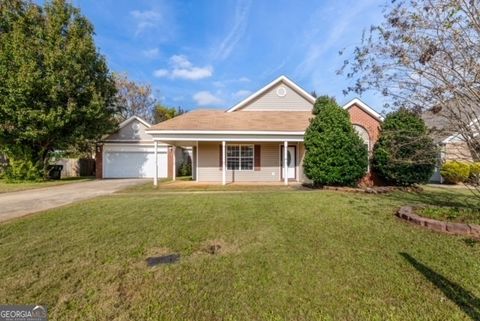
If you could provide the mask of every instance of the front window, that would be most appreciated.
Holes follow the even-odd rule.
[[[370,137],[367,130],[363,127],[359,125],[354,124],[353,126],[355,130],[364,143],[364,145],[369,153],[371,150],[370,141]]]
[[[254,145],[227,145],[226,157],[227,167],[228,170],[253,170],[254,162]]]

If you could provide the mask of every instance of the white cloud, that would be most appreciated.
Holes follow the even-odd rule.
[[[154,74],[154,76],[159,78],[168,76],[169,75],[169,71],[165,69],[159,69],[155,70],[153,74]]]
[[[213,73],[213,68],[210,66],[199,68],[201,67],[194,67],[186,69],[174,69],[171,73],[171,77],[174,78],[178,78],[190,80],[197,80],[205,78],[211,77]]]
[[[215,95],[208,91],[201,91],[194,94],[193,97],[197,104],[201,106],[212,105],[217,105],[223,103],[223,100]]]
[[[232,95],[237,99],[242,99],[248,96],[252,93],[250,90],[239,90]]]
[[[235,11],[235,15],[233,21],[233,26],[229,33],[223,40],[219,46],[215,49],[215,53],[214,55],[215,59],[223,60],[229,57],[231,53],[237,44],[241,39],[247,30],[247,26],[251,4],[252,0],[237,0]]]
[[[174,55],[170,57],[170,62],[174,67],[181,68],[191,68],[192,66],[192,64],[185,55]]]
[[[159,56],[159,49],[157,48],[153,48],[151,49],[143,50],[142,53],[145,57],[150,58],[150,59],[155,58]]]
[[[188,59],[185,55],[173,55],[170,59],[171,70],[163,69],[159,69],[154,72],[154,76],[159,77],[165,77],[167,76],[173,79],[177,79],[196,80],[207,78],[213,76],[213,67],[208,65],[203,67],[198,67],[193,65]]]
[[[237,80],[240,82],[250,82],[251,80],[247,77],[241,77]]]
[[[130,12],[132,17],[136,20],[136,28],[135,35],[138,35],[147,29],[154,27],[163,22],[163,17],[161,13],[157,11],[153,10],[148,10],[142,11],[138,10],[134,10]]]

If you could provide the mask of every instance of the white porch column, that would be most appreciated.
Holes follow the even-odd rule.
[[[154,141],[154,145],[155,165],[154,184],[154,186],[157,186],[158,184],[158,141]]]
[[[173,167],[172,180],[175,181],[176,179],[176,146],[172,146],[172,153]]]
[[[225,185],[226,185],[226,163],[225,165],[226,157],[226,141],[222,141],[222,184]]]
[[[196,146],[195,161],[195,174],[196,182],[198,182],[198,177],[199,173],[198,169],[199,165],[198,161],[199,157],[198,158],[199,149],[199,145],[197,140]]]
[[[284,141],[284,151],[283,155],[284,157],[283,161],[284,169],[284,184],[287,185],[288,185],[288,163],[287,165],[288,157],[288,142],[286,141]]]

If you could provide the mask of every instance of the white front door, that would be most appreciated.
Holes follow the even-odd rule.
[[[287,169],[288,179],[295,179],[296,177],[296,147],[294,146],[289,146],[287,150],[287,164],[288,168]],[[284,177],[285,169],[283,165],[284,159],[283,153],[284,149],[282,145],[281,150],[283,151],[281,152],[282,166],[282,178]]]

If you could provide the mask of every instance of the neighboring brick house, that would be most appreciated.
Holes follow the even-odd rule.
[[[303,182],[308,180],[303,173],[303,161],[305,150],[303,142],[305,131],[309,124],[315,99],[307,92],[285,76],[281,76],[226,111],[216,110],[198,110],[189,112],[145,129],[155,142],[175,146],[192,146],[192,165],[193,179],[200,182],[220,182],[224,184],[237,181],[262,182],[283,182],[287,185],[289,181]],[[370,152],[379,135],[379,128],[382,118],[377,112],[358,99],[354,99],[342,107],[349,112],[353,124],[359,135],[364,141]],[[371,176],[367,175],[363,183],[371,183]]]

